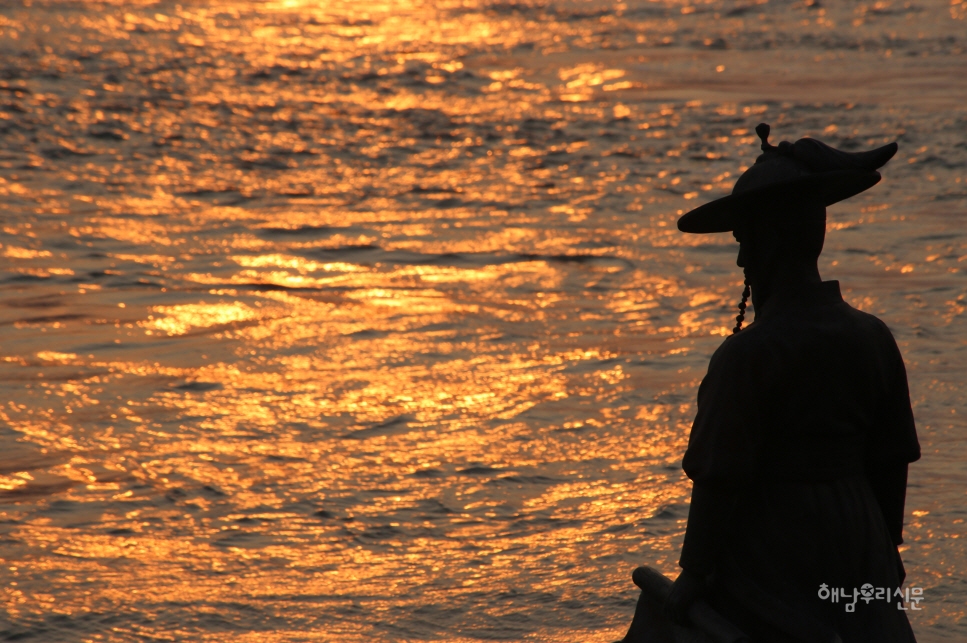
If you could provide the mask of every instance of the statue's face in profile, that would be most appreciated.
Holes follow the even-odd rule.
[[[732,232],[734,238],[739,244],[739,250],[737,260],[736,262],[739,267],[745,268],[748,254],[747,245],[743,245],[743,238],[746,236],[738,229]]]
[[[739,249],[736,263],[743,271],[746,278],[752,283],[754,280],[753,275],[756,271],[756,264],[755,253],[752,227],[748,221],[739,226],[733,232],[733,236],[739,244]]]
[[[812,195],[804,195],[804,199],[769,204],[743,217],[732,233],[739,245],[737,263],[753,287],[767,279],[770,274],[796,264],[814,264],[822,249],[825,229],[825,206]]]

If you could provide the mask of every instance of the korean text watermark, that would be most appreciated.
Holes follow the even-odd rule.
[[[890,602],[897,598],[897,609],[904,611],[911,610],[918,611],[922,609],[918,604],[923,598],[923,588],[915,587],[903,589],[899,588],[894,589],[887,587],[875,587],[869,583],[862,585],[859,589],[853,588],[851,595],[846,589],[835,587],[831,588],[823,582],[820,586],[818,593],[819,600],[831,600],[834,604],[843,601],[846,612],[854,612],[858,600],[862,600],[867,604],[875,600],[880,600]],[[847,602],[851,598],[853,602]]]

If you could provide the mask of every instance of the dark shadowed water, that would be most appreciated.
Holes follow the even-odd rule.
[[[886,320],[906,357],[924,456],[911,470],[904,552],[910,585],[925,588],[921,611],[909,613],[921,642],[967,640],[967,447],[965,443],[967,383],[967,4],[962,0],[852,2],[734,1],[523,2],[451,1],[8,2],[0,4],[0,387],[0,638],[34,641],[538,641],[604,643],[622,636],[637,597],[629,572],[645,562],[674,575],[691,489],[679,466],[707,359],[731,327],[741,283],[731,236],[686,237],[674,228],[679,213],[725,193],[758,153],[755,124],[772,122],[774,141],[812,135],[850,151],[899,140],[900,151],[875,189],[830,209],[824,276],[841,280],[847,301]]]

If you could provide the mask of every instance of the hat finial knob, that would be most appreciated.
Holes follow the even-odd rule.
[[[761,123],[755,127],[756,133],[762,141],[761,146],[761,150],[765,152],[775,149],[774,147],[768,143],[768,139],[771,129],[769,124],[765,123]]]

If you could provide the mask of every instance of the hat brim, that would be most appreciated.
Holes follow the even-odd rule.
[[[828,206],[867,190],[880,181],[881,175],[875,171],[840,170],[813,174],[786,181],[779,182],[738,194],[728,195],[694,209],[680,217],[677,224],[680,231],[688,233],[712,233],[733,231],[744,216],[754,213],[767,203],[774,203],[778,200],[789,200],[798,198],[804,193],[818,194]]]

